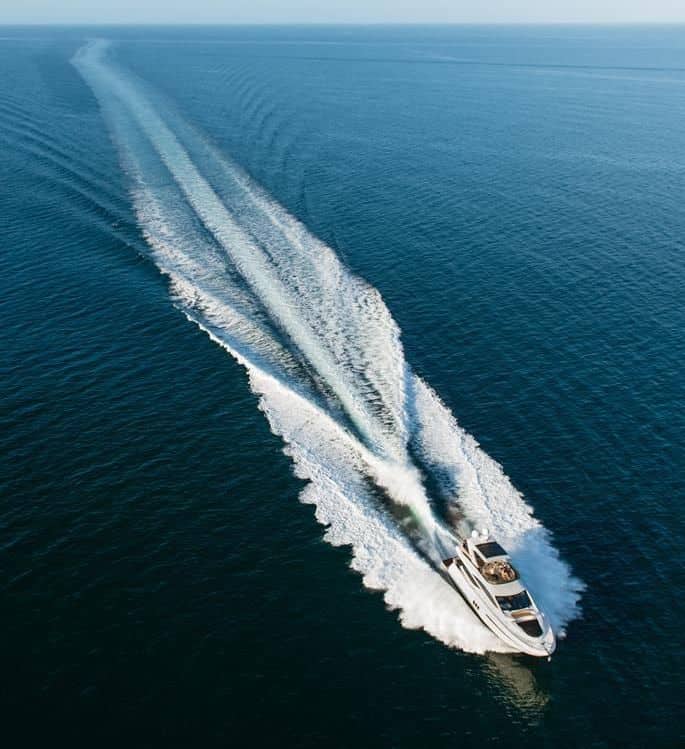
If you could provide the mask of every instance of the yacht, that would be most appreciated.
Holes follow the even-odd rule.
[[[443,560],[447,573],[467,602],[485,625],[507,645],[518,652],[541,657],[550,657],[556,646],[556,638],[547,618],[538,608],[531,595],[522,584],[518,573],[505,550],[492,538],[487,530],[481,532],[475,531],[457,547],[455,556]]]

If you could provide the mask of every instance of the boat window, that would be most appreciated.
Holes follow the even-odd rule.
[[[506,556],[507,552],[495,541],[491,541],[482,544],[478,544],[477,547],[484,557],[489,558],[499,556]]]
[[[532,605],[530,598],[525,590],[510,596],[496,596],[497,601],[503,611],[515,611],[531,607]]]

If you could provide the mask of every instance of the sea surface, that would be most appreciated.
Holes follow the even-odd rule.
[[[685,458],[685,27],[0,27],[0,645],[2,746],[553,747],[675,747],[683,745]],[[458,535],[485,526],[506,546],[561,637],[552,662],[512,654],[481,625],[439,571]]]

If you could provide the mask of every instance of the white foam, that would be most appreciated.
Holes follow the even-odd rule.
[[[334,546],[349,545],[353,551],[351,566],[362,575],[365,587],[382,592],[389,608],[398,611],[403,627],[421,629],[450,646],[476,652],[495,651],[506,652],[506,647],[479,622],[453,588],[416,550],[409,539],[379,505],[369,490],[366,474],[373,472],[374,458],[353,438],[311,403],[240,356],[211,332],[207,332],[237,358],[247,369],[252,390],[260,396],[260,405],[273,429],[286,443],[286,453],[293,459],[296,475],[310,482],[301,494],[301,501],[315,505],[316,519],[326,527],[325,539]]]
[[[361,573],[365,586],[382,591],[389,607],[398,611],[403,626],[422,629],[449,645],[473,651],[505,649],[482,625],[437,570],[445,548],[454,543],[453,531],[436,517],[425,491],[420,470],[410,459],[409,441],[465,519],[488,527],[510,548],[533,593],[559,628],[576,614],[580,586],[554,549],[546,532],[501,469],[457,423],[432,390],[411,371],[404,358],[398,328],[378,292],[348,271],[334,253],[212,146],[142,82],[107,58],[107,44],[93,43],[78,52],[74,63],[96,94],[133,183],[132,194],[138,218],[158,267],[170,277],[173,297],[185,314],[242,363],[273,431],[283,439],[298,476],[308,481],[301,500],[316,506],[316,518],[326,526],[326,541],[352,547],[352,567]],[[408,534],[378,498],[379,491],[393,503],[409,508],[417,530]]]

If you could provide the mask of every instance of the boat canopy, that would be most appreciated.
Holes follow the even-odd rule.
[[[495,541],[488,541],[484,543],[476,544],[477,548],[485,558],[490,558],[494,557],[507,556],[507,552]]]

